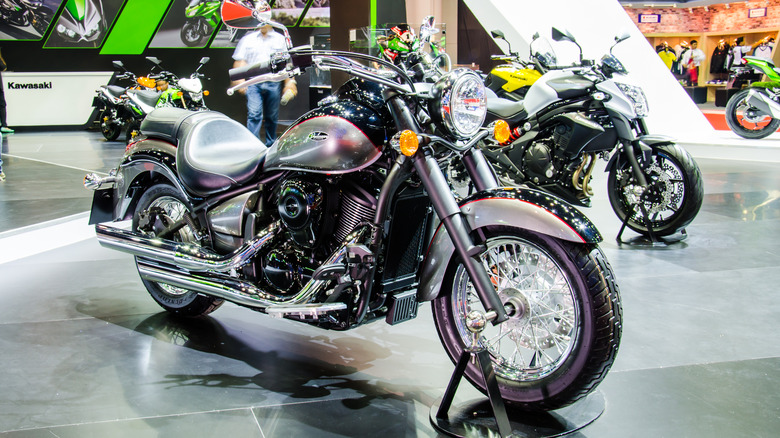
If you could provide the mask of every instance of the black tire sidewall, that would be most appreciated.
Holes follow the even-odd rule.
[[[738,103],[742,101],[752,89],[746,89],[738,92],[729,99],[726,106],[725,115],[727,124],[732,131],[741,137],[748,139],[762,139],[776,132],[780,126],[780,119],[773,118],[767,126],[758,130],[752,130],[744,128],[738,121],[736,111]]]
[[[576,399],[584,380],[582,375],[591,354],[594,342],[597,322],[594,318],[594,305],[585,280],[577,273],[578,269],[565,248],[554,239],[547,236],[516,230],[512,235],[529,241],[543,249],[558,262],[559,267],[565,272],[571,283],[579,310],[580,327],[577,338],[570,354],[561,366],[550,375],[539,381],[527,383],[509,381],[497,376],[502,396],[507,402],[525,409],[536,410],[555,409],[569,404]],[[454,325],[456,315],[453,314],[451,300],[452,283],[457,264],[451,262],[443,283],[441,295],[432,304],[434,318],[441,341],[452,360],[456,362],[464,348],[463,342]],[[465,373],[468,380],[476,387],[485,392],[482,374],[476,365],[470,362]]]
[[[103,109],[98,116],[100,121],[100,129],[102,134],[107,141],[115,141],[119,136],[121,132],[121,126],[117,123],[112,123],[110,129],[104,129],[103,126],[104,123],[103,118],[105,113],[109,109]]]
[[[673,220],[658,228],[653,228],[653,233],[657,236],[667,236],[678,232],[693,221],[701,207],[703,200],[703,181],[699,167],[689,153],[678,145],[672,143],[668,144],[652,146],[654,157],[660,153],[665,155],[671,161],[682,171],[683,185],[683,203],[680,211],[675,214]],[[631,166],[624,160],[620,160],[609,170],[608,185],[608,196],[613,210],[621,222],[625,220],[626,216],[632,213],[626,210],[628,206],[617,180],[617,171],[623,169],[631,172]],[[644,223],[638,223],[633,220],[629,220],[627,226],[634,231],[647,236],[649,234]]]
[[[165,292],[161,286],[156,282],[144,279],[141,280],[151,296],[159,305],[169,312],[177,315],[186,316],[199,316],[208,312],[204,310],[214,305],[215,302],[219,301],[215,309],[221,301],[210,297],[204,296],[192,291],[180,296],[173,296]],[[189,204],[181,193],[172,186],[165,184],[157,184],[146,190],[140,198],[133,216],[132,223],[132,228],[134,231],[138,229],[139,217],[139,212],[146,209],[157,199],[164,196],[169,196],[177,199],[190,209]],[[136,263],[138,262],[138,257],[135,257]]]
[[[195,20],[189,19],[184,24],[181,29],[180,33],[180,37],[182,41],[186,46],[190,47],[194,47],[200,45],[204,37],[198,30],[199,26],[199,23],[196,18]],[[195,40],[191,40],[187,38],[191,29],[192,29],[194,34],[199,36]]]

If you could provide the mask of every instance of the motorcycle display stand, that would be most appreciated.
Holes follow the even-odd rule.
[[[651,192],[647,189],[640,199],[638,204],[645,222],[649,235],[649,239],[645,236],[640,236],[628,241],[622,240],[622,235],[626,228],[628,222],[632,216],[627,214],[616,237],[617,244],[621,245],[625,244],[630,245],[642,246],[669,245],[679,242],[687,238],[687,233],[684,229],[677,233],[672,235],[659,237],[654,234],[652,230],[652,226],[647,209],[644,204],[646,196]]]
[[[605,409],[605,401],[603,395],[599,392],[594,393],[572,405],[555,411],[545,412],[521,412],[507,408],[501,397],[489,353],[477,342],[487,320],[481,312],[471,311],[467,317],[467,326],[473,335],[471,346],[462,352],[442,400],[431,407],[430,416],[431,423],[436,430],[449,436],[463,438],[499,436],[503,438],[510,437],[525,437],[534,438],[563,436],[581,429],[599,418]],[[479,365],[487,388],[488,400],[477,399],[452,407],[453,398],[468,363],[475,359]]]

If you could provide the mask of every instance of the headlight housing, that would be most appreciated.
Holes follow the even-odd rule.
[[[443,76],[433,87],[431,91],[432,98],[429,104],[429,110],[434,121],[441,127],[459,139],[466,139],[472,137],[483,125],[487,111],[487,99],[484,85],[480,77],[472,70],[465,68],[458,68]]]
[[[646,96],[640,87],[622,83],[616,83],[617,86],[623,93],[633,104],[637,117],[645,117],[649,115],[649,108]]]

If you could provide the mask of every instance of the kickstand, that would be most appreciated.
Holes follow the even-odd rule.
[[[446,419],[454,398],[455,393],[462,378],[469,361],[476,358],[483,376],[495,420],[501,437],[511,437],[512,429],[503,400],[501,396],[496,377],[489,354],[486,349],[479,344],[479,336],[484,328],[486,320],[484,314],[478,311],[472,311],[467,317],[467,325],[473,336],[471,345],[462,352],[444,395],[436,415],[436,419]]]

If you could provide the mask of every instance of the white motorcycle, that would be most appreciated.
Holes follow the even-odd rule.
[[[625,226],[654,240],[680,232],[694,219],[702,204],[703,188],[701,173],[694,159],[670,137],[650,134],[644,119],[650,111],[642,88],[617,80],[627,74],[625,67],[612,53],[613,47],[629,37],[625,34],[616,38],[616,43],[598,63],[583,60],[581,48],[579,65],[564,68],[552,67],[530,86],[521,101],[494,97],[488,97],[488,121],[502,119],[510,123],[511,135],[504,142],[487,145],[484,152],[504,183],[523,184],[553,193],[576,205],[589,206],[593,191],[589,184],[597,157],[607,160],[608,194],[612,208]],[[577,42],[570,33],[553,28],[553,40]]]

